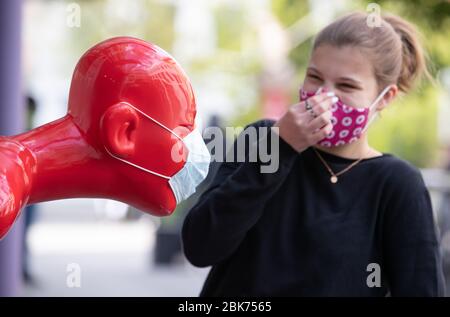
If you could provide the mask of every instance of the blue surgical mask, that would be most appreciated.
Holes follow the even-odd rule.
[[[105,147],[106,150],[112,157],[132,166],[146,172],[162,178],[167,179],[176,199],[177,204],[194,194],[198,185],[205,179],[208,173],[211,157],[200,132],[197,125],[196,126],[193,131],[183,138],[179,136],[169,128],[132,105],[128,103],[126,103],[141,114],[172,134],[182,141],[189,151],[187,159],[183,167],[176,173],[172,176],[165,175],[148,169],[128,161],[113,154]]]

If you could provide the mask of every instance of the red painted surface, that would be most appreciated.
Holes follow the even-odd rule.
[[[23,134],[10,137],[0,137],[0,238],[4,236],[11,227],[21,208],[28,204],[67,198],[91,197],[115,199],[157,216],[171,215],[176,206],[176,201],[167,180],[135,168],[114,158],[107,153],[106,148],[112,153],[133,163],[165,175],[173,175],[183,167],[187,156],[187,150],[181,141],[172,134],[145,117],[128,104],[132,105],[163,124],[183,138],[194,129],[196,105],[192,87],[185,73],[172,57],[157,46],[135,38],[121,37],[104,41],[91,48],[82,56],[75,69],[71,84],[67,116]],[[175,145],[184,159],[177,162],[171,159],[171,151]]]

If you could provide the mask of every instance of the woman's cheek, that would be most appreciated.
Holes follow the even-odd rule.
[[[318,83],[312,81],[307,78],[306,77],[303,83],[303,88],[304,90],[309,92],[313,92],[317,91],[317,90],[320,86],[319,87]]]
[[[356,93],[340,93],[339,97],[342,102],[347,105],[353,107],[357,108],[364,107],[366,98]]]

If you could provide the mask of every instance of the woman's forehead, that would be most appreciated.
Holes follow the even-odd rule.
[[[333,45],[323,44],[318,47],[313,51],[310,62],[309,67],[314,70],[318,71],[321,75],[333,80],[337,80],[343,77],[348,77],[360,81],[365,81],[374,77],[373,69],[371,63],[361,50],[356,47],[347,45],[338,47]]]

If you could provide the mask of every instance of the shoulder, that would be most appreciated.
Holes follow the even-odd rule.
[[[245,126],[237,137],[237,141],[241,142],[245,142],[249,141],[249,143],[253,143],[258,144],[257,140],[267,140],[268,143],[270,138],[267,136],[272,135],[271,128],[276,121],[269,119],[260,119],[249,124]],[[250,148],[246,148],[246,153]],[[270,147],[270,144],[266,144],[269,145]]]
[[[384,160],[383,165],[380,169],[383,179],[384,194],[388,201],[397,201],[401,199],[415,201],[424,198],[428,199],[428,191],[420,170],[410,162],[399,158],[393,155],[388,155],[386,159]]]
[[[276,120],[268,119],[260,119],[249,124],[245,126],[242,132],[237,138],[241,140],[249,135],[256,136],[257,139],[262,141],[265,140],[267,146],[271,147],[271,142],[275,141],[272,136],[276,136],[276,141],[282,140],[277,134],[273,134],[271,128],[274,124]]]
[[[383,189],[383,198],[381,204],[383,211],[384,219],[383,223],[386,229],[397,242],[401,241],[418,245],[424,242],[432,242],[434,245],[436,236],[434,225],[434,214],[430,194],[419,169],[407,161],[393,157],[389,169],[390,173],[387,174],[386,185]]]
[[[249,124],[244,127],[244,130],[248,129],[250,127],[258,128],[263,127],[272,127],[275,122],[275,120],[269,119],[261,119],[256,121],[255,121]]]
[[[406,184],[415,185],[424,185],[423,178],[420,170],[415,166],[411,163],[392,154],[387,154],[386,158],[383,163],[383,170],[386,176],[387,181],[392,184],[401,184],[408,185]]]

